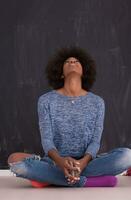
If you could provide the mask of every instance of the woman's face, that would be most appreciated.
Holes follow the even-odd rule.
[[[83,70],[82,66],[80,62],[77,58],[73,57],[70,57],[66,60],[65,61],[63,67],[63,73],[65,77],[70,73],[72,72],[76,72],[81,76],[82,76]]]

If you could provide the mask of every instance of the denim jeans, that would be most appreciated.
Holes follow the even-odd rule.
[[[124,148],[116,148],[108,152],[104,153],[98,154],[96,158],[89,162],[87,166],[82,172],[80,176],[80,180],[77,183],[73,184],[69,184],[66,179],[63,172],[53,161],[53,160],[48,157],[46,157],[40,158],[40,157],[36,155],[32,155],[29,157],[24,159],[24,160],[14,163],[10,164],[10,168],[13,173],[18,177],[20,177],[41,182],[47,182],[54,185],[64,186],[71,187],[83,187],[85,183],[86,180],[88,180],[88,177],[96,176],[113,175],[117,175],[121,173],[129,168],[131,168],[131,149],[122,147]]]

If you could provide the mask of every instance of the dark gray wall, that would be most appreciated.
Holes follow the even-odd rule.
[[[4,168],[8,167],[6,161],[9,154],[16,151],[20,151],[43,154],[38,128],[37,107],[37,101],[39,96],[50,89],[45,78],[44,70],[48,59],[56,49],[62,46],[74,44],[79,45],[89,51],[96,60],[97,64],[97,80],[92,90],[94,92],[105,99],[106,107],[105,125],[103,133],[101,151],[106,151],[119,146],[126,146],[130,147],[131,141],[131,125],[130,121],[131,115],[131,108],[130,104],[131,100],[131,35],[131,0],[72,0],[68,1],[60,0],[55,1],[51,0],[46,1],[40,0],[21,0],[7,1],[1,1],[0,11],[1,15],[0,20],[0,167]]]

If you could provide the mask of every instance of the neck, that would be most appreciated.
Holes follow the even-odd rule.
[[[81,84],[81,77],[75,76],[77,77],[66,77],[63,89],[63,91],[65,94],[66,95],[73,96],[77,96],[81,95],[81,94],[83,90]]]

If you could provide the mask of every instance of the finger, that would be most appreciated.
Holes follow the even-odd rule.
[[[71,177],[71,175],[66,167],[65,169],[64,167],[64,171],[65,177],[69,177],[67,178]]]
[[[75,167],[73,162],[70,160],[69,163],[71,167],[72,171],[73,174],[74,171],[72,170],[76,168],[73,167]]]
[[[76,166],[75,169],[73,166],[71,173],[72,171],[71,175],[74,176],[79,176],[79,175],[81,171],[80,167]],[[72,168],[72,165],[71,166]]]
[[[71,171],[72,170],[76,170],[77,168],[78,167],[73,167],[73,165],[72,161],[68,160],[68,162],[67,160],[65,164],[67,164],[65,166],[67,169]]]
[[[79,167],[77,167],[77,171],[80,173],[81,172],[81,168]]]
[[[65,169],[65,176],[67,179],[67,180],[71,182],[72,181],[76,181],[78,179],[76,177],[72,176],[72,173],[71,175],[67,169]]]
[[[78,160],[73,159],[71,160],[72,162],[72,168],[73,166],[75,170],[75,167],[77,170],[77,167],[80,167],[80,162],[76,161]]]
[[[68,160],[68,164],[70,165],[70,169],[67,170],[66,168],[66,174],[68,174],[68,178],[70,178],[70,182],[72,182],[72,183],[77,181],[80,180],[79,176],[80,168],[79,167],[75,167],[74,169],[72,160]],[[71,176],[69,176],[70,173]]]
[[[68,178],[67,181],[69,184],[73,184],[77,182],[74,180],[72,180]]]
[[[74,167],[80,167],[80,162],[78,162],[74,161],[73,164]]]
[[[68,177],[67,180],[68,184],[71,184],[76,182],[73,178],[72,176]]]
[[[66,168],[70,169],[72,166],[72,164],[70,160],[66,160],[65,162],[66,166]]]
[[[67,179],[69,179],[71,181],[75,181],[79,180],[79,178],[74,176],[71,175],[73,174],[70,174]]]
[[[76,169],[75,170],[71,170],[71,172],[70,172],[74,179],[75,180],[79,180],[79,178],[78,178],[80,174],[80,170],[81,172],[80,167],[76,167]],[[69,162],[72,168],[73,165],[73,162],[71,161],[69,161]],[[74,168],[73,167],[73,169],[74,169]]]
[[[76,165],[80,165],[80,162],[77,160],[71,157],[70,159],[72,162],[74,167]]]
[[[68,169],[72,170],[76,171],[74,170],[78,170],[78,166],[74,166],[73,163],[67,166],[68,168]]]
[[[78,167],[74,170],[70,170],[72,171],[70,172],[74,179],[75,180],[76,180],[78,179],[74,176],[78,176],[80,169]],[[75,169],[73,167],[73,163],[74,162],[70,161],[70,164],[73,169]]]
[[[68,160],[69,165],[72,167],[73,167],[73,163],[72,160]]]
[[[79,180],[74,180],[69,178],[68,180],[67,180],[69,184],[74,184]]]

